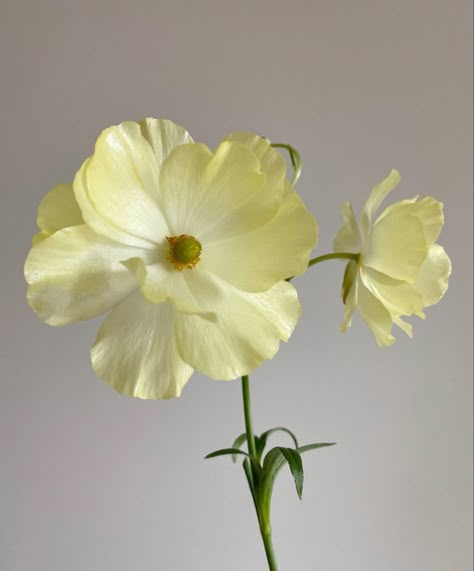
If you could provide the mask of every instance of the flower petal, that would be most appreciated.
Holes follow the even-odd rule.
[[[314,218],[308,211],[300,198],[291,185],[287,181],[279,210],[271,220],[254,231],[245,234],[203,245],[202,267],[215,274],[240,289],[253,292],[266,291],[277,282],[292,276],[300,275],[306,271],[310,254],[317,242],[318,234],[318,227]]]
[[[381,347],[389,346],[395,342],[395,338],[391,334],[393,324],[391,316],[389,312],[384,306],[366,287],[360,279],[357,286],[357,302],[360,314],[371,330],[375,337],[377,344]]]
[[[236,131],[229,134],[225,140],[239,142],[249,147],[260,162],[261,170],[266,176],[266,183],[262,192],[270,194],[269,199],[273,197],[276,202],[280,200],[285,187],[286,167],[286,163],[281,153],[271,146],[267,140],[257,135],[247,132]]]
[[[388,177],[373,187],[368,199],[364,207],[361,218],[361,230],[363,241],[368,236],[370,229],[373,216],[383,201],[387,196],[400,182],[400,173],[396,170],[392,170],[388,176]]]
[[[151,118],[147,118],[139,122],[140,129],[143,136],[150,145],[154,153],[156,162],[160,166],[164,160],[176,146],[184,144],[193,143],[194,141],[185,128],[178,125],[169,120]]]
[[[169,228],[162,211],[158,186],[158,178],[159,168],[152,148],[143,136],[139,124],[132,122],[124,122],[117,126],[104,130],[97,140],[94,154],[91,158],[85,173],[85,182],[87,195],[96,215],[127,233],[152,243],[168,235]],[[102,231],[102,226],[94,228],[94,218],[85,219],[96,231]]]
[[[177,350],[174,331],[174,317],[175,311],[170,303],[154,304],[147,302],[138,290],[116,306],[103,322],[91,352],[92,365],[96,374],[121,394],[147,399],[167,399],[180,396],[181,391],[193,372],[192,368],[183,361]]]
[[[163,203],[170,226],[171,235],[189,234],[194,236],[202,243],[212,241],[217,237],[230,236],[246,232],[261,225],[274,214],[275,208],[274,203],[267,204],[266,195],[260,191],[265,183],[265,175],[259,172],[260,163],[253,153],[245,146],[239,143],[226,141],[220,144],[214,154],[204,144],[189,144],[175,148],[164,162],[160,174],[160,190],[163,196]]]
[[[372,228],[369,241],[363,253],[362,263],[395,279],[410,282],[414,282],[427,253],[428,246],[425,237],[423,226],[419,218],[406,209],[409,205],[396,209],[379,219]]]
[[[364,284],[382,303],[392,316],[409,316],[414,314],[423,319],[426,317],[423,311],[424,306],[422,297],[411,284],[391,278],[370,268],[361,268],[360,273],[361,278]]]
[[[136,279],[119,261],[137,254],[137,249],[116,244],[96,234],[85,225],[62,229],[32,248],[25,263],[25,278],[29,285],[27,296],[28,302],[41,319],[51,325],[60,325],[79,320],[91,319],[111,308],[137,287]]]
[[[208,277],[206,273],[201,272],[197,269],[178,271],[166,260],[166,255],[163,255],[163,248],[159,248],[158,255],[147,264],[140,258],[133,258],[124,262],[125,266],[134,273],[139,283],[143,295],[149,302],[160,303],[168,300],[174,303],[177,309],[182,312],[199,314],[206,319],[216,320],[213,310],[212,300],[220,293],[218,289]],[[195,295],[197,289],[201,290],[199,300]]]
[[[360,253],[361,251],[361,240],[358,226],[352,206],[349,202],[345,202],[342,207],[341,212],[344,220],[344,224],[339,231],[335,238],[333,247],[335,252]]]
[[[280,282],[266,292],[257,294],[245,293],[222,282],[216,278],[216,283],[222,287],[222,295],[216,300],[215,311],[218,318],[217,322],[208,321],[197,315],[179,314],[176,319],[176,332],[179,351],[184,360],[194,368],[214,379],[229,380],[249,373],[266,359],[271,359],[277,352],[280,340],[288,340],[296,324],[300,314],[300,307],[295,289],[287,282]]]
[[[451,262],[443,247],[437,244],[432,244],[428,250],[427,256],[421,268],[416,281],[413,285],[414,289],[419,292],[422,297],[424,306],[430,306],[436,304],[444,295],[448,288],[449,277],[451,273]]]
[[[420,200],[406,200],[397,202],[386,208],[379,218],[379,220],[386,216],[398,211],[406,216],[411,215],[416,216],[422,222],[426,242],[430,244],[436,241],[444,224],[443,204],[431,197],[426,197]]]
[[[39,204],[37,218],[37,224],[41,231],[33,237],[33,244],[45,239],[61,229],[72,226],[82,225],[84,222],[81,212],[74,195],[72,182],[54,186],[44,197]]]

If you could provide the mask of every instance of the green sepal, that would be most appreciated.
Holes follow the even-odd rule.
[[[346,266],[344,273],[343,281],[341,291],[341,296],[344,304],[345,304],[348,296],[356,278],[357,274],[357,267],[358,265],[356,261],[349,261]]]

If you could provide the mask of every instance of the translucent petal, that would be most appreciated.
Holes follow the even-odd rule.
[[[393,324],[391,315],[381,302],[369,291],[363,283],[359,280],[357,288],[357,302],[360,314],[371,330],[375,337],[377,344],[381,347],[389,346],[395,342],[395,338],[391,334]]]
[[[266,175],[266,183],[263,192],[269,194],[269,199],[273,198],[276,202],[280,200],[285,187],[286,167],[286,163],[282,155],[277,149],[273,148],[267,140],[257,135],[250,133],[237,131],[232,133],[224,140],[235,141],[248,146],[259,160],[261,165],[260,170]]]
[[[39,204],[37,218],[37,224],[41,231],[33,239],[34,244],[52,235],[57,231],[67,227],[85,224],[81,212],[74,195],[72,182],[54,186],[44,197]]]
[[[175,311],[171,303],[154,304],[147,302],[138,291],[129,296],[108,315],[101,326],[95,343],[91,351],[92,364],[96,374],[121,394],[147,399],[167,399],[180,396],[183,388],[193,372],[192,368],[183,361],[177,350],[174,329]]]
[[[426,256],[428,247],[422,224],[418,217],[412,214],[404,207],[393,211],[379,219],[372,228],[369,241],[363,253],[362,263],[395,279],[411,282],[415,281],[421,266]]]
[[[194,313],[201,314],[204,318],[215,320],[214,301],[220,292],[206,272],[202,272],[199,268],[189,269],[178,271],[166,260],[166,256],[161,249],[159,255],[155,257],[147,264],[140,258],[135,258],[125,261],[124,265],[133,272],[139,282],[142,293],[147,300],[153,303],[158,303],[169,300],[174,304],[179,311],[187,313]],[[195,294],[197,289],[200,293],[198,298]]]
[[[423,300],[424,306],[430,306],[436,304],[444,295],[448,288],[449,277],[451,273],[451,262],[443,247],[437,244],[432,244],[429,249],[427,256],[421,268],[416,281],[413,285],[414,289],[419,292]]]
[[[387,178],[382,181],[375,186],[374,186],[364,207],[361,218],[361,231],[364,242],[369,233],[373,216],[383,201],[387,196],[400,182],[400,175],[398,171],[392,170]]]
[[[139,124],[131,122],[125,122],[117,126],[109,128],[102,132],[97,140],[95,150],[86,171],[86,189],[90,202],[98,215],[127,233],[152,242],[157,241],[169,234],[169,227],[163,215],[158,184],[159,168],[152,148],[143,136]]]
[[[163,195],[163,202],[170,225],[171,235],[187,234],[195,237],[203,244],[225,236],[230,237],[234,235],[247,232],[265,223],[275,212],[274,200],[269,205],[262,190],[265,183],[265,175],[259,172],[260,164],[255,155],[243,144],[227,141],[220,144],[214,154],[203,144],[184,145],[176,148],[164,162],[160,174],[160,189]]]
[[[335,252],[360,253],[361,251],[361,240],[358,226],[352,206],[349,202],[345,202],[342,207],[341,212],[344,220],[344,224],[340,229],[334,241],[333,247]]]
[[[402,216],[407,216],[411,215],[417,217],[422,224],[426,242],[430,244],[436,241],[444,224],[443,204],[431,197],[426,197],[420,200],[406,200],[397,202],[389,206],[381,215],[379,220],[387,216],[397,212]]]
[[[25,278],[29,285],[27,296],[28,302],[41,319],[51,325],[60,325],[79,320],[91,319],[111,308],[137,287],[136,279],[119,261],[138,255],[137,249],[117,244],[98,235],[85,225],[62,229],[32,248],[25,263]]]
[[[399,280],[395,280],[370,268],[361,268],[360,275],[364,284],[383,304],[392,316],[399,316],[404,315],[409,316],[414,314],[423,319],[425,315],[423,311],[424,306],[422,297],[411,284]]]
[[[396,325],[405,332],[408,337],[412,338],[413,336],[413,329],[411,325],[403,320],[399,317],[393,317],[393,321],[395,325]]]
[[[315,219],[307,210],[302,201],[290,184],[286,183],[280,207],[276,214],[270,221],[254,231],[225,240],[204,244],[202,258],[202,267],[219,276],[233,285],[246,291],[265,291],[278,281],[293,276],[302,274],[306,270],[310,254],[317,242],[318,228]]]
[[[280,340],[288,340],[296,324],[300,314],[300,307],[295,289],[287,282],[280,282],[267,292],[256,294],[245,293],[222,282],[216,278],[216,282],[222,289],[222,295],[216,300],[215,312],[218,317],[217,322],[212,322],[195,315],[179,314],[176,319],[176,330],[178,347],[182,358],[194,368],[216,380],[229,380],[251,372],[266,359],[271,359],[277,352]]]
[[[83,164],[76,174],[73,184],[75,196],[80,208],[85,221],[95,232],[104,237],[129,246],[135,246],[141,248],[154,248],[154,243],[134,235],[120,228],[106,217],[99,214],[89,197],[87,181],[87,171],[91,162],[91,158],[88,158]]]
[[[178,125],[169,120],[151,118],[147,118],[139,122],[139,125],[143,136],[150,145],[153,151],[157,165],[161,165],[164,160],[176,146],[184,144],[193,143],[194,141],[185,128]]]

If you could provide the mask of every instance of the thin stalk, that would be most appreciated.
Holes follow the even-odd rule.
[[[319,256],[311,259],[308,264],[308,268],[319,263],[327,260],[338,259],[345,259],[349,260],[358,261],[359,259],[359,254],[341,252],[331,253]]]
[[[261,512],[258,501],[258,482],[256,478],[256,474],[252,468],[254,462],[248,462],[244,467],[255,504],[260,530],[269,567],[269,571],[278,571],[278,569],[273,547],[270,522],[266,520]],[[253,428],[249,380],[247,375],[242,377],[242,392],[245,424],[247,439],[248,451],[252,459],[258,462],[257,458],[255,440]]]

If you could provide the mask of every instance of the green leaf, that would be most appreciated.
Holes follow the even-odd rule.
[[[256,442],[257,456],[260,460],[262,454],[264,450],[269,436],[274,433],[279,431],[287,433],[293,441],[296,450],[299,447],[298,442],[296,437],[293,432],[288,429],[284,427],[275,427],[264,432],[260,436]]]
[[[302,461],[300,454],[298,451],[291,448],[277,447],[271,450],[265,458],[263,467],[264,473],[267,467],[269,478],[273,483],[277,474],[286,461],[288,464],[294,479],[297,492],[300,499],[302,498],[302,494],[304,477]]]
[[[227,448],[225,449],[220,449],[213,452],[205,456],[205,459],[208,459],[220,456],[227,455],[238,455],[236,454],[244,455],[249,458],[249,454],[243,451],[236,448]]]
[[[320,448],[332,446],[336,445],[338,443],[332,442],[334,443],[318,443],[306,445],[302,446],[297,449],[300,454],[302,454],[308,451],[309,451]]]
[[[235,440],[232,446],[232,448],[236,449],[240,449],[243,444],[247,441],[247,437],[246,433],[241,433]],[[237,454],[233,454],[232,457],[232,461],[235,463],[237,460]]]

